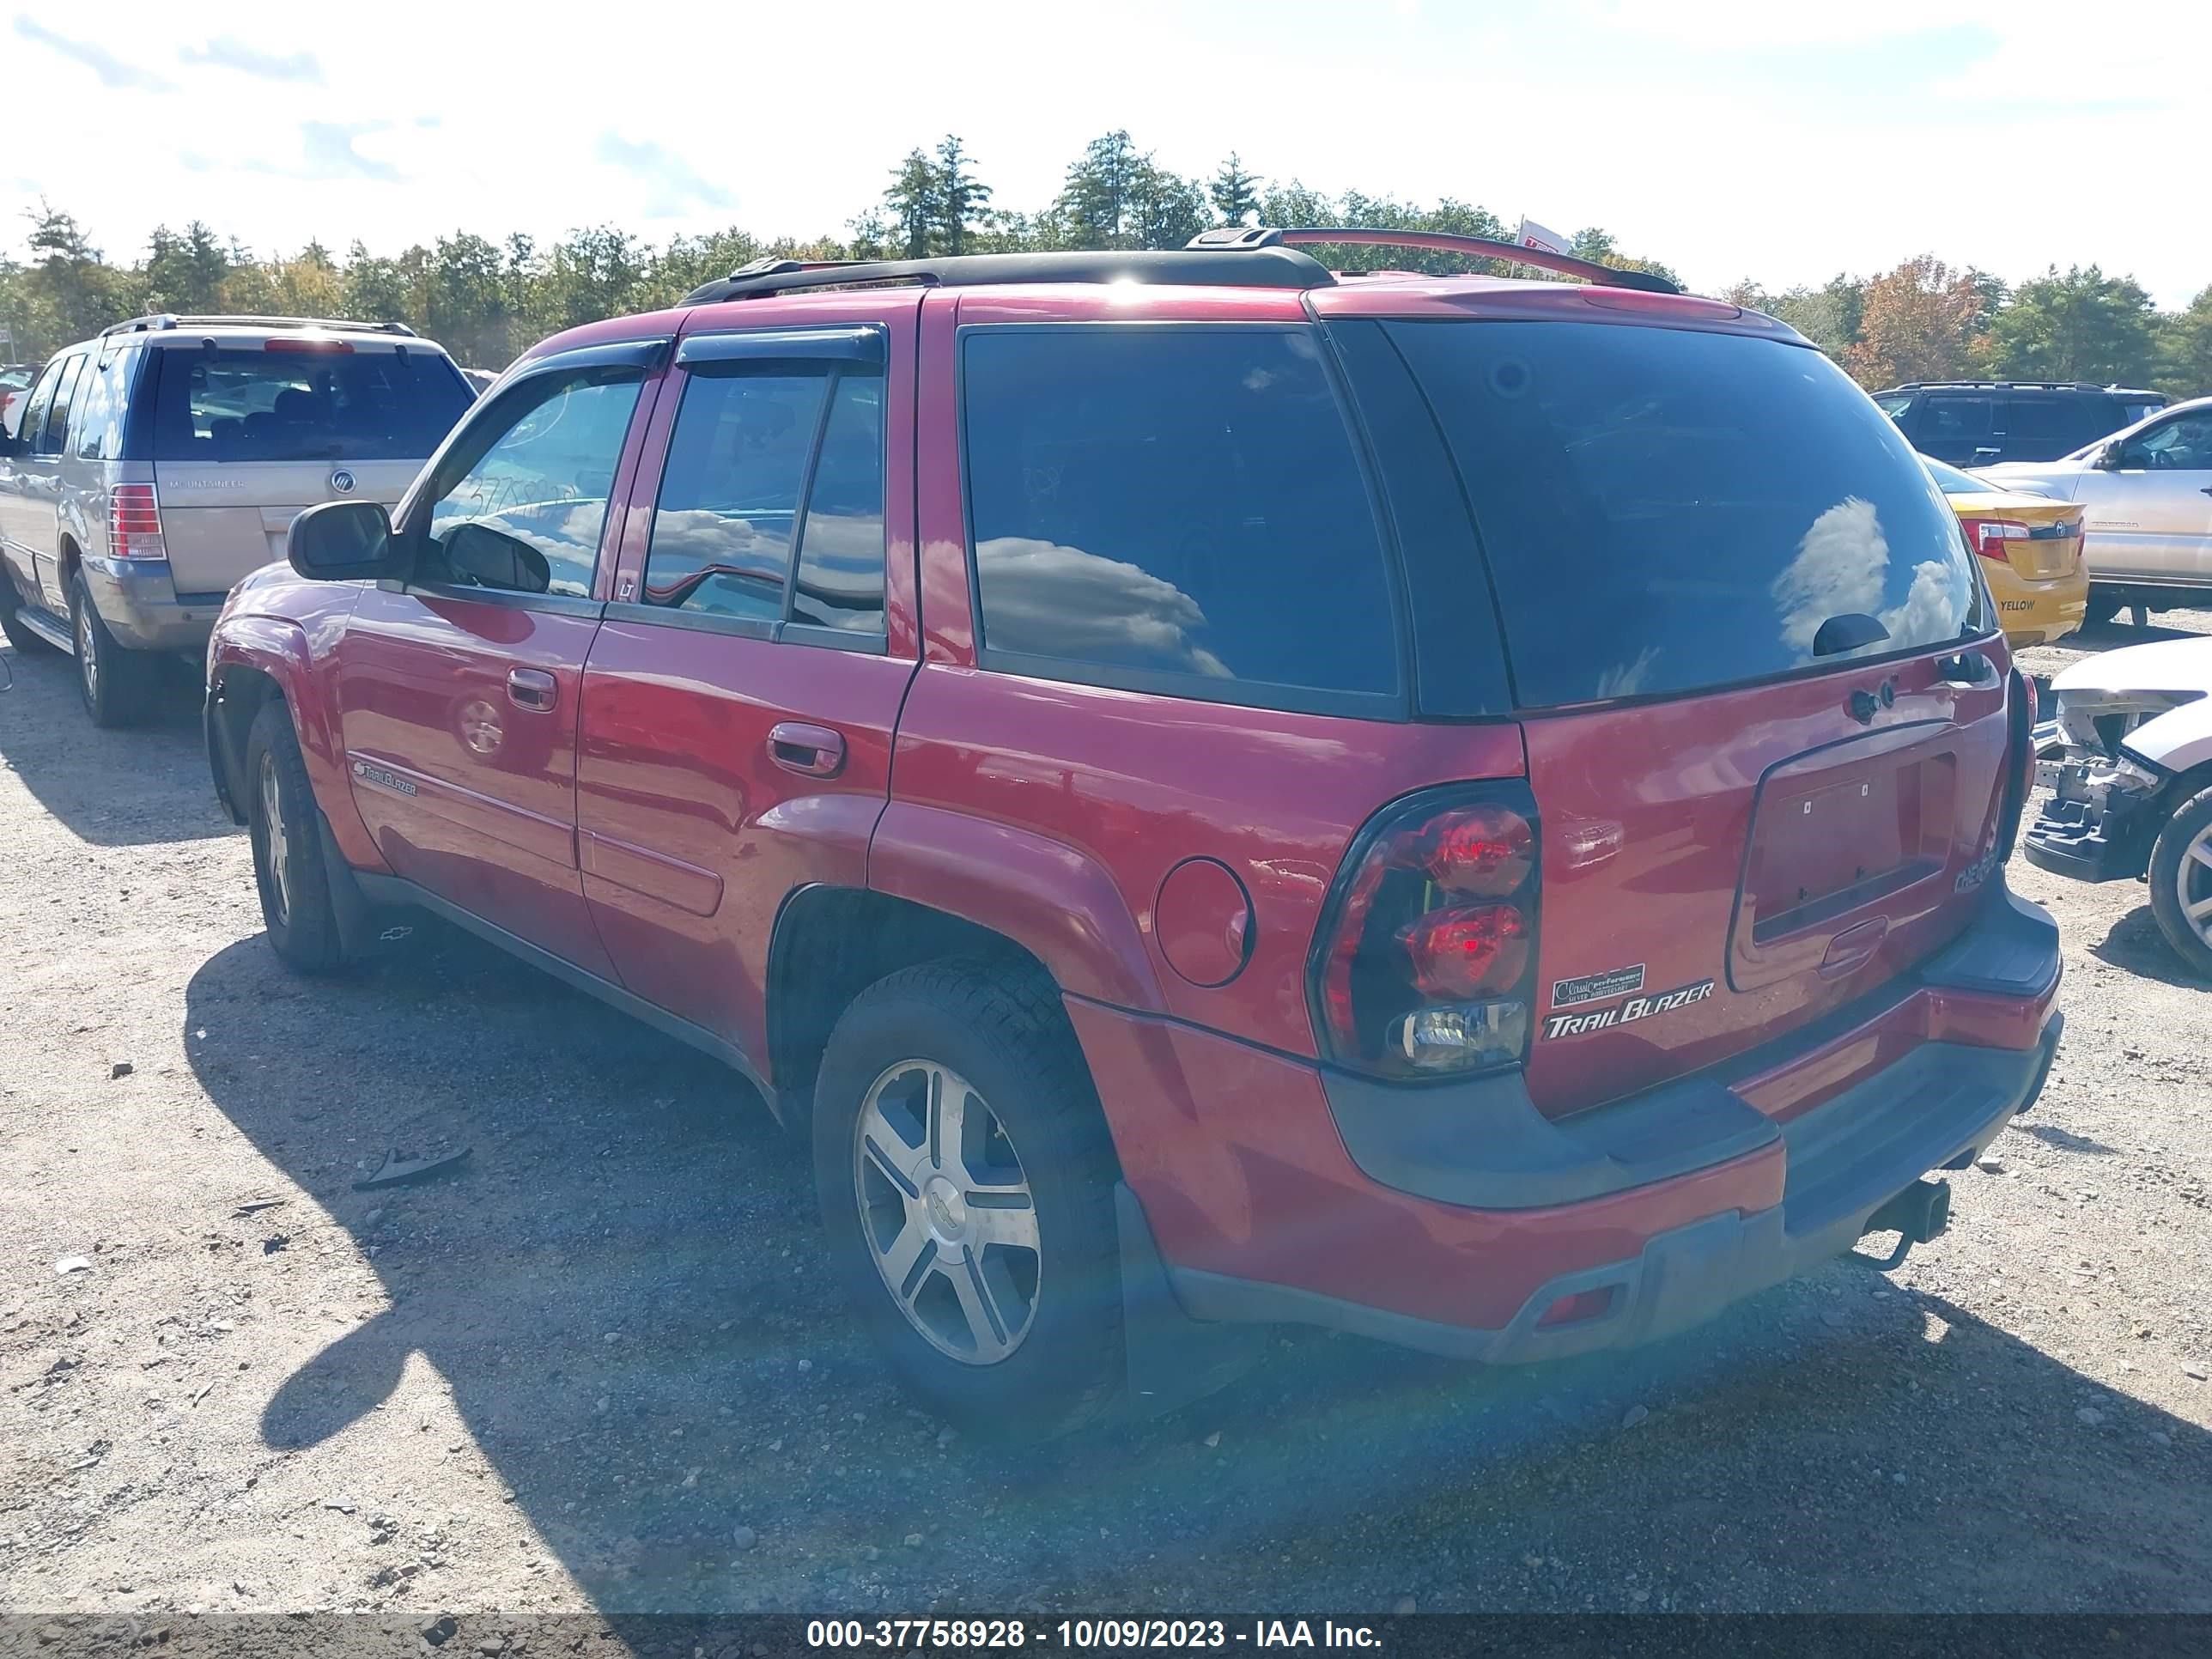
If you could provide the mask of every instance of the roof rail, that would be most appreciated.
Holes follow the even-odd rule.
[[[1333,285],[1334,278],[1311,258],[1286,248],[1271,248],[1265,261],[1224,261],[1216,249],[1192,247],[1166,250],[1088,250],[949,256],[916,259],[823,262],[758,259],[687,295],[684,304],[697,305],[809,289],[893,285],[980,286],[1023,283],[1133,282],[1215,286],[1268,287],[1300,289]]]
[[[149,314],[120,322],[102,330],[100,338],[124,333],[220,325],[324,330],[349,330],[387,333],[414,337],[416,331],[404,322],[386,321],[370,323],[358,320],[245,314],[184,314],[163,313]]]
[[[2027,380],[1990,380],[1955,379],[1904,383],[1883,390],[1892,392],[1943,389],[1949,390],[2040,390],[2092,392],[2118,392],[2124,388],[2100,386],[2090,382]]]
[[[1330,227],[1267,228],[1229,226],[1202,232],[1187,246],[1191,248],[1231,252],[1334,244],[1396,246],[1458,253],[1507,261],[1613,287],[1671,295],[1681,292],[1675,283],[1650,273],[1613,267],[1575,257],[1490,239],[1390,228]]]

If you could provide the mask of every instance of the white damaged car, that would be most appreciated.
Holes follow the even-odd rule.
[[[2153,914],[2162,933],[2193,972],[2212,979],[2212,635],[2124,647],[2078,661],[2054,678],[2055,715],[2035,729],[2036,777],[2053,794],[2025,839],[2027,857],[2041,868],[2092,882],[2132,878],[2148,881]]]

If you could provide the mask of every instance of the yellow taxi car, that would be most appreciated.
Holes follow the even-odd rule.
[[[2009,490],[1925,455],[1922,459],[1962,524],[1996,605],[2007,641],[2014,648],[2051,642],[2081,628],[2087,608],[2090,577],[2081,556],[2084,507],[2078,503]]]

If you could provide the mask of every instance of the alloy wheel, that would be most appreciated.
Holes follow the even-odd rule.
[[[260,759],[258,789],[264,828],[264,856],[272,902],[280,921],[289,921],[289,842],[282,811],[281,786],[273,757],[264,753]]]
[[[2176,896],[2180,915],[2199,939],[2212,946],[2212,823],[2208,823],[2185,848],[2177,866],[2175,878]]]
[[[77,611],[76,633],[76,653],[82,687],[88,702],[96,703],[100,690],[100,673],[91,613],[88,606],[80,604]]]
[[[883,1283],[908,1323],[939,1351],[964,1364],[988,1366],[1014,1353],[1034,1324],[1039,1297],[1042,1261],[1035,1197],[1005,1126],[971,1085],[951,1068],[915,1058],[892,1066],[880,1074],[864,1098],[854,1135],[854,1171],[863,1237]]]

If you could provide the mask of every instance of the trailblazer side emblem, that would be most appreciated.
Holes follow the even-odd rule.
[[[411,797],[418,794],[416,786],[411,781],[385,769],[365,761],[356,760],[352,764],[353,774],[362,781]]]
[[[1715,988],[1715,980],[1710,979],[1667,992],[1648,996],[1635,996],[1611,1006],[1580,1014],[1553,1014],[1547,1018],[1541,1036],[1546,1039],[1578,1036],[1631,1023],[1676,1010],[1708,999]]]

